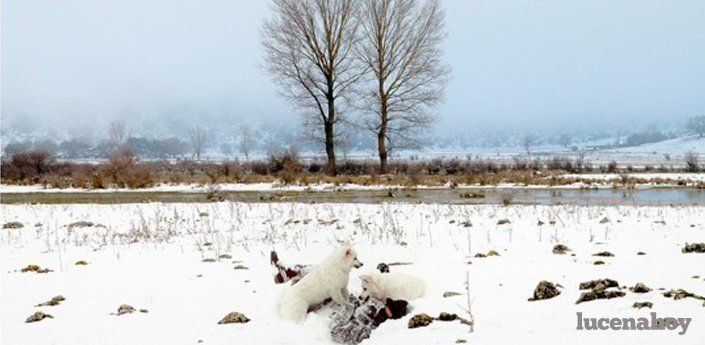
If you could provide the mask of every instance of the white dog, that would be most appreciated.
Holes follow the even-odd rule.
[[[326,299],[331,298],[334,302],[342,304],[346,302],[349,294],[347,288],[350,272],[353,267],[358,268],[363,264],[358,260],[356,251],[350,246],[347,245],[337,249],[306,275],[297,283],[285,289],[279,297],[277,308],[282,319],[298,322],[304,319],[310,307],[323,303]]]
[[[383,301],[389,298],[396,300],[404,300],[409,301],[425,296],[426,286],[424,281],[416,277],[404,274],[396,273],[377,273],[360,276],[363,290],[362,297],[366,299],[367,295]]]

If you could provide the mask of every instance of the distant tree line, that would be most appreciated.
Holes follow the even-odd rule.
[[[537,145],[557,145],[575,152],[586,150],[627,147],[659,142],[684,136],[688,133],[695,135],[695,140],[702,140],[705,135],[705,116],[693,116],[680,127],[672,127],[668,130],[646,129],[627,134],[623,132],[614,141],[615,133],[603,130],[561,132],[557,131],[541,135],[523,136],[517,131],[496,131],[485,130],[484,134],[493,133],[489,136],[482,137],[483,133],[474,131],[446,133],[427,137],[439,148],[483,148],[518,147],[530,154]],[[101,141],[91,140],[86,137],[77,137],[60,140],[44,139],[29,139],[21,140],[4,138],[3,160],[17,153],[32,151],[45,152],[58,159],[82,159],[107,158],[119,149],[130,149],[136,157],[151,159],[199,159],[189,132],[178,136],[168,136],[160,138],[149,138],[140,136],[122,124],[109,123]],[[204,142],[199,145],[202,155],[206,152],[228,159],[233,159],[236,155],[248,162],[253,155],[262,156],[271,156],[285,151],[312,152],[316,150],[315,146],[301,140],[292,127],[283,125],[278,127],[246,126],[220,128],[218,133],[207,127],[202,127]],[[376,145],[367,131],[360,129],[347,131],[337,138],[337,148],[345,160],[350,152],[368,153],[376,150]],[[603,140],[605,144],[585,148],[582,143]]]
[[[190,150],[187,142],[175,137],[171,137],[160,139],[151,139],[136,137],[127,137],[122,144],[117,145],[108,141],[102,141],[95,143],[83,138],[75,138],[57,142],[51,140],[31,141],[13,142],[6,145],[3,151],[4,155],[8,157],[25,152],[44,152],[53,157],[64,159],[78,159],[107,158],[116,151],[128,149],[138,156],[146,158],[155,158],[159,159],[174,158],[186,158]]]

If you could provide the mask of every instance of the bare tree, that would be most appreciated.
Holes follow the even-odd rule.
[[[242,154],[244,155],[246,160],[249,161],[249,157],[252,147],[252,143],[253,139],[252,136],[252,132],[249,126],[241,126],[240,129],[239,147]]]
[[[684,160],[686,164],[686,171],[690,172],[695,173],[699,172],[700,169],[699,164],[699,160],[698,155],[696,152],[692,151],[687,151],[684,157]]]
[[[531,156],[531,152],[532,148],[534,145],[534,141],[535,141],[533,137],[529,135],[526,135],[522,140],[522,146],[526,152],[529,157]]]
[[[688,119],[687,128],[692,132],[699,135],[697,136],[702,139],[705,134],[705,115],[701,115],[703,116],[694,116]]]
[[[363,110],[367,117],[366,126],[376,134],[381,173],[386,173],[389,151],[393,146],[397,148],[419,146],[418,136],[421,130],[431,125],[435,120],[431,109],[441,101],[451,69],[441,61],[442,53],[440,46],[446,35],[444,29],[445,15],[439,0],[360,0],[361,40],[356,51],[357,55],[367,69],[371,82],[359,91],[364,101]]]
[[[327,167],[328,173],[335,174],[336,161],[335,154],[335,124],[341,120],[341,104],[361,75],[359,66],[353,55],[353,48],[356,43],[358,26],[355,0],[273,0],[274,16],[265,22],[262,32],[262,42],[265,52],[265,67],[279,86],[281,93],[294,105],[299,108],[306,119],[304,123],[323,130],[323,139],[328,160]]]
[[[114,149],[118,148],[126,143],[129,136],[129,132],[126,120],[114,120],[109,124],[108,131],[108,142],[110,146]]]
[[[202,127],[194,127],[189,133],[189,135],[193,151],[194,154],[197,160],[201,160],[201,155],[205,146],[206,132]]]

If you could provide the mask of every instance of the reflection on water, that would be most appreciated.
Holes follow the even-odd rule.
[[[676,188],[634,189],[629,190],[615,189],[584,190],[578,189],[559,189],[539,188],[535,189],[501,188],[473,189],[479,197],[467,197],[467,190],[459,189],[417,189],[409,188],[390,192],[386,190],[331,191],[315,192],[224,192],[225,200],[241,202],[293,202],[316,203],[375,203],[390,202],[464,204],[525,204],[558,205],[562,204],[579,205],[705,205],[705,190]],[[17,193],[3,194],[0,198],[2,204],[21,203],[42,203],[57,204],[80,203],[117,203],[170,202],[182,203],[193,202],[208,202],[207,193],[157,192],[80,193]]]
[[[530,192],[542,204],[550,204],[560,202],[579,201],[583,201],[590,204],[597,203],[606,203],[610,204],[631,203],[660,204],[676,203],[680,204],[685,203],[705,203],[705,190],[689,189],[657,189],[623,190],[601,189],[599,190],[562,190],[558,191],[552,190],[537,190]]]
[[[461,198],[462,191],[443,189],[445,190],[406,190],[399,193],[398,201],[418,201],[432,203],[449,203],[476,204],[489,203],[494,204],[503,203],[509,195],[512,204],[540,204],[544,205],[567,204],[590,205],[668,205],[672,204],[687,205],[705,205],[705,190],[668,188],[669,189],[633,189],[629,190],[613,189],[586,190],[576,189],[495,189],[491,188],[480,190],[486,197],[474,199],[465,199]],[[358,197],[369,200],[369,195],[359,193]]]

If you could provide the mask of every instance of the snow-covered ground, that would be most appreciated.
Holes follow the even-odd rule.
[[[656,181],[669,181],[678,182],[680,181],[689,183],[696,182],[705,182],[705,173],[628,173],[626,174],[569,174],[563,175],[563,177],[594,181],[607,181],[620,180],[624,176],[631,178]]]
[[[273,309],[275,296],[281,287],[273,284],[273,271],[268,263],[270,249],[278,250],[281,258],[288,263],[315,263],[343,241],[354,243],[365,266],[352,272],[349,291],[360,294],[358,275],[373,272],[379,262],[412,262],[406,266],[392,266],[391,271],[413,274],[427,281],[429,288],[426,298],[412,302],[413,312],[402,319],[383,323],[364,344],[451,344],[460,338],[476,344],[583,344],[606,343],[629,344],[701,344],[705,336],[705,309],[702,302],[691,298],[676,300],[665,298],[659,288],[681,288],[705,296],[705,254],[682,254],[684,243],[705,241],[705,208],[701,207],[460,206],[431,204],[250,204],[225,202],[204,204],[38,205],[0,205],[3,222],[21,222],[24,228],[0,230],[0,343],[5,344],[220,344],[330,344],[328,309],[310,315],[302,325],[279,321]],[[585,317],[649,317],[652,311],[663,317],[694,318],[685,336],[673,331],[576,331],[578,311]],[[608,277],[627,287],[642,282],[655,290],[642,295],[625,290],[626,297],[575,304],[580,294],[579,282]],[[466,317],[465,277],[469,273],[469,288],[476,325],[472,334],[458,322],[435,322],[426,328],[407,329],[410,316],[421,311],[433,316],[444,310]],[[535,287],[542,279],[561,284],[561,294],[551,299],[529,302]],[[243,313],[252,320],[247,324],[221,325],[216,323],[231,310]],[[118,306],[125,303],[150,312],[114,316]],[[34,323],[24,323],[26,317],[40,310],[55,317]],[[59,294],[67,299],[56,307],[34,307]],[[31,263],[54,270],[46,274],[19,271]],[[554,255],[551,248],[560,242],[574,250],[565,255]],[[632,309],[635,301],[652,301],[653,309]],[[496,250],[501,256],[474,258],[475,254]],[[80,220],[94,223],[90,227],[67,226]],[[593,257],[600,251],[611,251],[615,257]],[[460,292],[461,296],[443,298],[445,291]],[[203,262],[227,253],[233,258]],[[73,264],[79,259],[89,262],[85,267]],[[509,219],[509,224],[497,225],[499,219]],[[594,266],[593,261],[604,260],[605,265]],[[233,269],[240,264],[250,269]]]
[[[705,154],[705,138],[700,138],[696,135],[690,135],[692,136],[687,136],[663,141],[655,143],[645,144],[637,146],[622,148],[613,151],[628,153],[654,153],[678,155],[691,151],[697,153]]]

